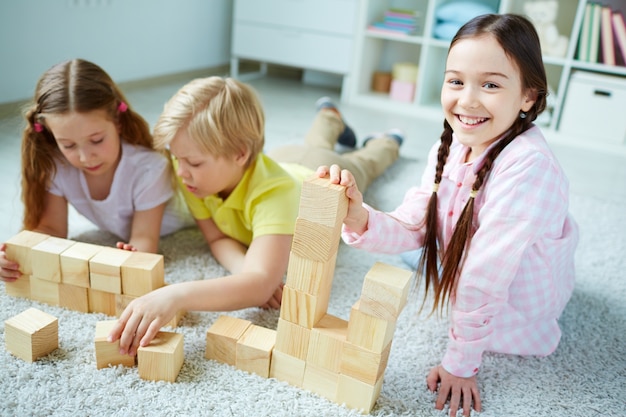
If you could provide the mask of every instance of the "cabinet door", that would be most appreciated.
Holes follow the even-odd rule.
[[[358,0],[236,0],[234,13],[235,25],[239,22],[253,22],[279,26],[296,28],[302,30],[320,31],[348,36],[353,36],[357,14]]]

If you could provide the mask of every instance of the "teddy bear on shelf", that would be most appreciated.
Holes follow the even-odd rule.
[[[536,29],[540,39],[541,49],[544,55],[556,57],[563,57],[567,54],[568,40],[566,36],[560,35],[556,26],[555,21],[558,14],[558,7],[559,5],[557,0],[538,0],[536,1],[526,1],[524,4],[524,11],[527,16],[533,23]]]

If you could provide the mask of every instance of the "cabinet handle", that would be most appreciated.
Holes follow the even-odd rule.
[[[610,91],[602,90],[594,90],[594,95],[599,96],[607,97],[611,97],[612,93]]]

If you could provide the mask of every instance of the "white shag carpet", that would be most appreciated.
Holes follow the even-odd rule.
[[[190,312],[175,331],[184,334],[185,361],[176,383],[151,382],[140,379],[136,368],[113,367],[96,371],[93,338],[96,321],[110,318],[101,314],[86,314],[7,296],[0,287],[0,397],[0,414],[7,416],[356,416],[360,414],[307,391],[273,379],[262,378],[204,358],[206,330],[221,313]],[[478,380],[484,408],[481,416],[535,416],[555,417],[626,416],[626,245],[624,204],[572,195],[571,210],[581,227],[581,239],[577,254],[577,280],[575,292],[561,319],[563,337],[555,353],[545,358],[485,354]],[[441,358],[447,339],[447,320],[418,315],[417,308],[422,296],[417,290],[399,318],[381,394],[371,414],[377,416],[444,416],[447,412],[434,410],[435,396],[426,389],[425,375]],[[59,317],[59,349],[32,364],[13,357],[4,349],[4,321],[32,306]],[[212,258],[199,232],[193,228],[165,237],[160,248],[165,255],[166,281],[173,282],[214,277],[226,273]],[[404,267],[398,256],[385,256],[352,249],[341,244],[328,313],[347,319],[350,307],[359,296],[363,277],[376,260]],[[372,185],[366,196],[373,205],[390,209],[384,202],[398,200],[421,169],[417,161],[403,158]],[[275,328],[279,312],[252,308],[226,314],[247,319],[269,328]],[[115,238],[86,228],[70,238],[101,244],[113,244]]]

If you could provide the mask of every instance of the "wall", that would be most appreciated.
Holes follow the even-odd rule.
[[[0,4],[0,104],[31,98],[38,78],[50,66],[63,60],[80,57],[101,65],[117,83],[229,64],[232,12],[232,0],[2,0]]]

